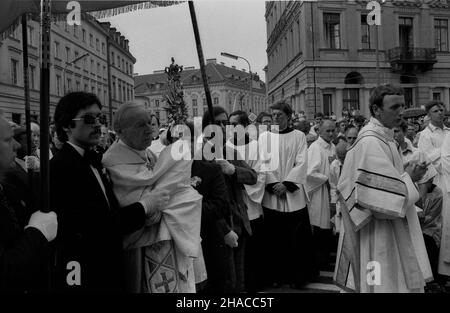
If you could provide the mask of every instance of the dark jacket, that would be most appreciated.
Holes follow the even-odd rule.
[[[251,236],[252,233],[247,211],[247,206],[244,201],[242,193],[245,192],[244,184],[251,185],[256,184],[257,180],[257,173],[244,161],[238,159],[237,152],[236,150],[226,148],[226,158],[235,168],[235,173],[232,175],[224,175],[228,191],[230,208],[232,212],[232,226],[239,238],[244,230]]]
[[[99,183],[88,162],[71,145],[66,143],[60,151],[50,160],[50,179],[51,207],[57,214],[59,223],[56,244],[56,287],[58,291],[123,291],[122,240],[123,235],[131,233],[141,228],[144,224],[146,218],[144,209],[141,204],[135,203],[123,208],[119,208],[110,183],[99,167],[99,172],[102,177],[108,199],[107,201]],[[81,286],[69,286],[66,281],[67,275],[72,271],[65,268],[70,261],[75,261],[79,263],[81,268]]]
[[[223,244],[225,235],[231,231],[231,211],[228,202],[227,188],[220,166],[211,161],[199,160],[195,160],[192,165],[191,176],[194,177],[199,177],[202,181],[194,188],[203,196],[202,205],[201,234],[202,240]]]
[[[48,243],[44,235],[38,230],[31,227],[24,229],[28,222],[30,215],[29,210],[25,207],[23,199],[18,198],[14,196],[15,190],[6,185],[0,185],[0,291],[28,292],[37,291],[45,291],[48,285],[47,269],[48,253]]]

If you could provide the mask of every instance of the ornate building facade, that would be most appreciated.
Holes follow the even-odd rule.
[[[115,28],[111,28],[109,23],[100,23],[89,15],[83,15],[80,26],[70,26],[64,21],[52,22],[51,33],[51,41],[50,98],[50,116],[52,116],[57,102],[68,91],[83,91],[95,93],[102,102],[104,114],[108,115],[111,102],[113,112],[122,102],[133,100],[134,81],[132,73],[134,64],[136,60],[129,51],[128,42]],[[22,48],[22,27],[18,26],[13,34],[0,43],[0,107],[5,117],[19,124],[25,123],[24,86]],[[38,21],[30,20],[28,24],[28,31],[30,106],[32,118],[39,121],[40,59],[40,29]]]
[[[296,111],[305,111],[309,118],[316,112],[322,112],[329,115],[333,113],[340,117],[343,109],[358,110],[366,116],[370,115],[368,105],[370,90],[378,84],[395,84],[404,87],[406,106],[420,106],[432,99],[440,99],[448,106],[450,102],[450,57],[449,36],[450,0],[398,0],[381,2],[381,26],[368,26],[367,15],[372,11],[365,9],[369,0],[349,0],[347,1],[276,1],[266,3],[267,48],[268,62],[266,77],[269,104],[282,100],[290,102]]]
[[[250,99],[250,76],[248,72],[231,67],[226,66],[223,62],[217,63],[216,59],[207,59],[206,71],[213,104],[224,107],[229,113],[235,110],[243,110],[257,114],[267,109],[266,103],[265,84],[259,78],[257,74],[252,73],[253,78],[252,83],[253,105]],[[164,95],[166,91],[167,80],[167,76],[163,70],[156,71],[152,74],[137,76],[135,78],[135,99],[142,103],[164,123],[168,122],[164,108],[165,104],[164,99]],[[198,116],[202,116],[207,107],[202,78],[200,70],[193,67],[186,67],[181,73],[181,82],[184,92],[184,99],[187,104],[189,116],[193,117]]]

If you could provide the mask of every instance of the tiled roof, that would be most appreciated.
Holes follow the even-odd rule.
[[[235,87],[245,89],[249,87],[248,78],[249,80],[249,73],[217,63],[208,63],[205,68],[209,83],[211,84],[224,82]],[[136,76],[135,78],[135,93],[143,93],[147,91],[152,91],[156,89],[155,86],[159,83],[162,90],[167,81],[167,76],[163,71],[162,73],[158,73]],[[188,69],[184,69],[181,73],[181,83],[185,86],[203,85],[202,77],[200,69],[194,69],[190,68]],[[259,89],[260,93],[265,91],[265,86],[264,82],[260,81],[260,88],[253,87],[255,91]]]

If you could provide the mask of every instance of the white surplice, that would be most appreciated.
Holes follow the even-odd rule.
[[[393,138],[393,131],[384,127],[378,120],[371,118],[369,124],[362,129],[356,142],[348,152],[346,157],[337,189],[344,223],[340,236],[334,279],[338,285],[360,292],[423,292],[426,281],[432,280],[431,269],[414,203],[419,199],[419,194],[409,175],[404,172],[402,159]],[[368,279],[374,276],[378,279]],[[374,274],[368,276],[369,271]]]
[[[450,132],[447,132],[442,144],[441,153],[441,171],[442,176],[441,181],[441,187],[443,194],[442,223],[442,234],[441,239],[439,259],[438,272],[443,275],[450,276],[450,208],[448,207],[450,196]]]
[[[340,232],[342,220],[341,221],[340,207],[340,203],[336,200],[338,199],[337,192],[337,185],[341,174],[342,162],[337,158],[333,160],[330,166],[330,174],[329,178],[330,188],[330,203],[336,205],[336,214],[334,217],[334,228],[336,233]]]
[[[335,147],[333,143],[328,143],[320,136],[316,141],[312,143],[308,149],[308,160],[307,181],[306,188],[310,199],[310,203],[308,207],[310,220],[311,225],[319,227],[323,229],[331,229],[330,192],[326,184],[330,176],[330,159],[335,156]]]
[[[442,222],[442,236],[440,248],[439,258],[438,273],[443,275],[450,276],[450,209],[450,193],[447,191],[450,190],[450,181],[448,177],[445,173],[449,171],[450,162],[443,159],[448,159],[448,148],[449,143],[444,138],[449,138],[450,128],[445,127],[442,129],[430,123],[421,133],[418,144],[419,150],[427,155],[432,162],[437,174],[433,182],[437,186],[443,191]]]
[[[269,184],[287,181],[297,184],[298,189],[292,192],[287,192],[285,199],[280,198],[273,194],[266,191],[263,198],[262,203],[263,207],[282,212],[292,212],[304,209],[307,203],[307,198],[304,186],[306,183],[307,170],[308,166],[306,137],[302,132],[294,129],[283,133],[266,132],[262,133],[259,138],[259,155],[261,159],[261,170],[266,172],[266,180],[265,185]]]

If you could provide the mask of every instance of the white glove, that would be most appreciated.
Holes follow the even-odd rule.
[[[39,171],[40,167],[40,163],[39,159],[35,156],[25,156],[24,159],[26,168],[35,171]]]
[[[55,212],[44,213],[39,210],[31,215],[30,219],[27,226],[24,228],[33,227],[39,230],[46,238],[49,243],[54,240],[57,234],[57,226],[58,228],[57,216]]]
[[[223,173],[227,175],[233,175],[235,172],[235,166],[226,160],[216,160],[216,163],[220,165]]]
[[[146,196],[139,201],[143,206],[147,215],[154,213],[156,211],[164,209],[167,205],[170,197],[168,191],[160,189],[154,189]]]
[[[228,234],[224,236],[224,238],[225,244],[232,248],[238,247],[238,236],[232,229]]]

